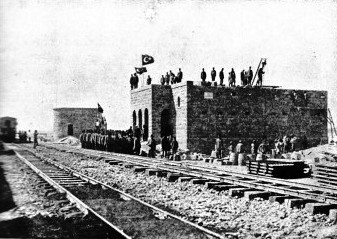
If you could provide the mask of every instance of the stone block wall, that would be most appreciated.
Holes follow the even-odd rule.
[[[149,135],[153,134],[152,133],[152,89],[153,85],[146,85],[146,86],[131,91],[131,103],[130,122],[130,126],[135,127],[135,126],[140,127],[142,130],[145,123],[145,114],[146,110],[148,113]],[[138,124],[140,123],[139,119],[141,115],[141,121],[142,125]]]
[[[286,134],[300,136],[305,134],[311,146],[322,142],[327,142],[327,91],[311,91],[263,88],[230,88],[209,86],[203,86],[198,82],[187,81],[170,86],[152,85],[131,91],[131,122],[133,110],[137,113],[137,123],[138,121],[138,112],[141,108],[144,118],[144,111],[148,108],[149,116],[149,135],[153,134],[159,144],[161,133],[161,120],[163,110],[168,109],[173,135],[177,137],[180,148],[197,152],[210,153],[214,146],[215,139],[220,132],[225,142],[243,140],[248,144],[254,139],[259,140],[265,138],[273,140]]]
[[[254,88],[233,88],[211,87],[192,85],[187,88],[190,96],[190,101],[188,105],[188,130],[187,134],[188,140],[188,148],[193,151],[208,153],[214,148],[214,143],[218,133],[220,132],[225,142],[243,140],[248,144],[254,139],[259,140],[266,138],[269,140],[273,140],[286,134],[299,136],[305,134],[312,145],[318,144],[320,141],[327,142],[327,92],[323,91],[286,90],[280,89]],[[205,92],[209,95],[213,94],[213,99],[205,99]]]
[[[71,124],[73,125],[73,136],[78,138],[82,131],[82,130],[89,129],[95,129],[95,122],[97,118],[97,108],[53,108],[54,114],[54,141],[64,137],[68,136],[68,125]]]

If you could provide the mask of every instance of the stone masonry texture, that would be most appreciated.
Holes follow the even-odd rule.
[[[56,140],[68,136],[68,125],[71,124],[73,125],[73,136],[78,138],[82,131],[82,130],[89,129],[95,129],[95,124],[97,117],[97,108],[53,108],[54,114],[54,140]]]
[[[238,87],[234,88],[210,86],[203,86],[198,82],[189,81],[169,86],[151,85],[131,91],[131,105],[132,111],[130,115],[132,120],[132,113],[136,112],[137,120],[137,126],[139,121],[138,111],[142,111],[142,122],[144,122],[144,110],[148,109],[149,125],[149,135],[153,134],[160,143],[161,133],[162,111],[169,110],[169,122],[171,126],[173,135],[177,137],[180,148],[209,154],[214,147],[216,137],[220,133],[225,142],[242,140],[247,144],[255,139],[259,141],[263,139],[272,140],[282,137],[286,134],[300,136],[306,135],[310,146],[327,142],[327,91],[294,90],[286,89],[258,88],[259,87],[247,88]]]

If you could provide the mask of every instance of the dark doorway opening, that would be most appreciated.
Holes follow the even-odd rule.
[[[143,133],[144,131],[143,137],[143,141],[147,141],[148,140],[149,128],[149,120],[148,109],[146,108],[144,112],[144,120]]]
[[[68,124],[68,135],[71,136],[73,135],[73,125],[72,124]]]
[[[138,125],[139,129],[142,129],[142,112],[140,109],[138,112]]]
[[[132,124],[133,127],[133,131],[135,129],[137,122],[136,110],[135,112],[134,110],[132,115],[133,121],[133,126]]]
[[[168,109],[166,109],[162,111],[161,116],[161,137],[172,135],[173,131],[172,133],[171,118],[170,113]]]

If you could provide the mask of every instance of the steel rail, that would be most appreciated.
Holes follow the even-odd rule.
[[[71,173],[71,174],[80,178],[86,181],[96,185],[98,184],[104,187],[114,191],[122,195],[127,198],[131,199],[140,203],[145,206],[150,208],[154,211],[158,212],[167,217],[171,217],[191,226],[201,231],[210,236],[217,238],[224,238],[223,236],[217,233],[200,226],[187,220],[168,212],[161,209],[143,201],[131,195],[110,186],[93,178],[83,174],[75,170],[54,161],[43,156],[38,155],[30,149],[24,149],[30,152],[37,157],[53,165],[58,168]],[[82,202],[86,206],[88,210],[92,212],[105,222],[122,232],[127,238],[131,238],[115,226],[109,222],[101,216],[88,206]],[[225,235],[226,237],[226,232]]]
[[[103,217],[96,212],[82,201],[75,196],[70,192],[52,179],[35,166],[25,158],[16,151],[15,150],[16,155],[37,174],[40,176],[57,190],[62,193],[65,193],[66,196],[70,201],[75,203],[77,207],[78,208],[87,215],[89,211],[103,222],[114,230],[122,236],[123,238],[128,239],[132,239],[131,237],[126,234],[121,230],[117,227],[108,221]],[[31,153],[35,155],[32,151]]]
[[[159,169],[164,171],[168,171],[201,178],[209,179],[214,181],[231,183],[232,184],[256,189],[292,196],[333,204],[337,204],[337,196],[330,196],[325,194],[336,194],[336,191],[332,189],[328,189],[322,190],[320,187],[301,183],[285,181],[287,180],[270,178],[261,176],[256,176],[234,172],[226,170],[215,170],[211,168],[207,168],[200,166],[194,166],[186,164],[171,162],[166,162],[161,160],[123,154],[110,153],[106,152],[85,149],[85,152],[90,154],[91,156],[100,157],[107,157],[110,159],[114,159],[117,161],[122,161],[127,163]],[[77,153],[83,153],[78,150],[69,149],[68,152]],[[291,187],[301,188],[303,190],[293,189]]]

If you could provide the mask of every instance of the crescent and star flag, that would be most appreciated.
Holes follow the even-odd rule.
[[[142,55],[142,65],[146,65],[149,64],[154,63],[154,58],[152,56],[146,55]]]
[[[103,113],[103,109],[98,102],[98,111],[99,113]]]
[[[136,73],[141,75],[142,74],[145,72],[147,72],[147,71],[146,67],[138,67],[140,68],[136,67],[135,68]]]

